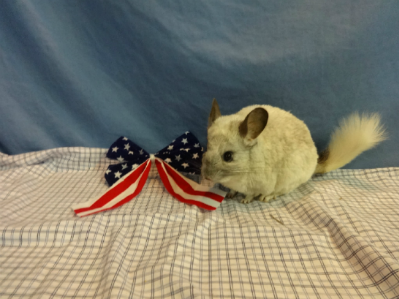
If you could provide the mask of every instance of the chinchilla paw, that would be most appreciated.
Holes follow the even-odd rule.
[[[255,198],[251,195],[246,195],[246,197],[240,201],[242,202],[241,203],[247,204],[253,201],[254,199]]]
[[[233,190],[231,190],[227,193],[226,198],[228,198],[230,199],[237,195],[238,192]]]
[[[260,201],[264,202],[268,202],[273,200],[276,199],[276,196],[273,194],[269,195],[266,195],[268,196],[262,195],[260,195],[259,200]]]

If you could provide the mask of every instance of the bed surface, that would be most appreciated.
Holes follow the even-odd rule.
[[[211,212],[181,203],[167,193],[155,171],[151,172],[145,187],[137,198],[117,209],[82,218],[75,216],[70,206],[100,195],[108,188],[103,175],[111,161],[105,158],[106,149],[94,148],[59,148],[12,156],[0,154],[0,266],[0,298],[280,298],[397,298],[399,294],[399,207],[399,168],[388,168],[357,170],[339,170],[313,179],[293,192],[267,204],[255,201],[247,205],[240,204],[237,199],[225,200],[217,210]]]

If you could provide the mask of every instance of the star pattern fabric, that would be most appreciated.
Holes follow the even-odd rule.
[[[200,174],[201,164],[203,149],[200,144],[197,138],[191,133],[188,131],[182,135],[177,138],[170,144],[154,155],[163,160],[179,172],[183,172],[193,174]]]
[[[179,172],[199,175],[200,173],[203,148],[196,137],[190,132],[188,131],[183,134],[174,140],[168,145],[155,154],[154,156],[163,160]],[[121,178],[131,171],[135,169],[149,158],[150,154],[142,148],[137,145],[126,137],[122,136],[113,143],[109,149],[107,157],[114,160],[118,160],[120,163],[109,166],[105,174],[105,178],[109,185],[111,186]]]

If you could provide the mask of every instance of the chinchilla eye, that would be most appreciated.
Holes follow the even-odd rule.
[[[233,152],[229,151],[228,151],[224,153],[223,156],[223,160],[226,162],[231,162],[233,159]]]

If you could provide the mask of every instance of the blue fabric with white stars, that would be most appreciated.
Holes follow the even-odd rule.
[[[199,175],[200,173],[203,149],[198,140],[191,132],[188,131],[183,134],[174,140],[167,146],[154,155],[163,160],[179,172],[195,175]],[[119,160],[119,164],[110,165],[105,173],[105,178],[109,185],[111,186],[122,177],[146,161],[150,156],[150,154],[142,148],[137,145],[126,137],[122,136],[114,142],[108,150],[107,157],[114,160]]]

